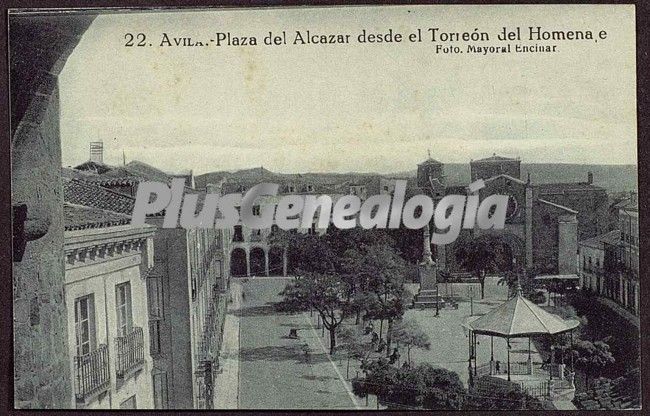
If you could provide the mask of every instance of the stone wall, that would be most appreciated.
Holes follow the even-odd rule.
[[[67,340],[66,307],[64,293],[63,217],[61,178],[61,155],[59,125],[59,107],[58,76],[68,57],[92,21],[92,16],[45,17],[41,16],[21,17],[10,15],[10,40],[12,159],[12,205],[25,204],[27,211],[24,232],[13,238],[22,242],[24,254],[14,251],[13,274],[14,349],[14,405],[18,408],[69,408],[72,391]]]

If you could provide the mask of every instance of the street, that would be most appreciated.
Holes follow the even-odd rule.
[[[275,312],[271,304],[280,300],[279,294],[289,280],[281,278],[254,278],[241,282],[243,293],[242,307],[235,313],[240,320],[239,387],[239,409],[356,409],[360,406],[340,372],[330,360],[326,351],[327,340],[321,341],[319,334],[310,323],[309,314],[286,314]],[[298,328],[299,339],[289,339],[288,335],[291,328]],[[310,350],[307,357],[303,350],[305,342]]]

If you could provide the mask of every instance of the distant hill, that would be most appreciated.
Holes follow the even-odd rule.
[[[603,187],[610,193],[622,191],[631,191],[637,189],[637,167],[633,165],[595,165],[540,163],[521,163],[522,172],[521,178],[525,180],[530,172],[532,183],[587,182],[587,173],[592,171],[595,185]],[[233,172],[219,171],[195,176],[195,183],[198,189],[204,188],[209,183],[217,183],[226,177],[231,176],[238,178],[254,179],[255,177],[266,178],[272,177],[275,173],[263,168],[253,168]],[[446,163],[444,167],[448,185],[455,185],[468,184],[470,180],[470,168],[468,163]],[[369,173],[306,173],[304,174],[282,174],[278,176],[299,176],[305,179],[309,178],[317,182],[334,182],[344,179],[373,175]],[[381,176],[407,178],[416,176],[416,170],[383,175]]]

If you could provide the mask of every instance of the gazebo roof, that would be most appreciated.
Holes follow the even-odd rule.
[[[567,320],[548,312],[522,296],[520,291],[517,295],[486,314],[467,324],[470,330],[478,334],[491,335],[502,337],[524,337],[545,334],[549,335],[562,333],[575,328],[580,324],[578,320]]]

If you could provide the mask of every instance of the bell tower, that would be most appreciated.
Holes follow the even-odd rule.
[[[428,153],[428,159],[418,165],[417,172],[417,183],[418,187],[432,191],[432,195],[434,198],[444,196],[445,185],[444,166],[442,163],[432,158],[429,150]]]

